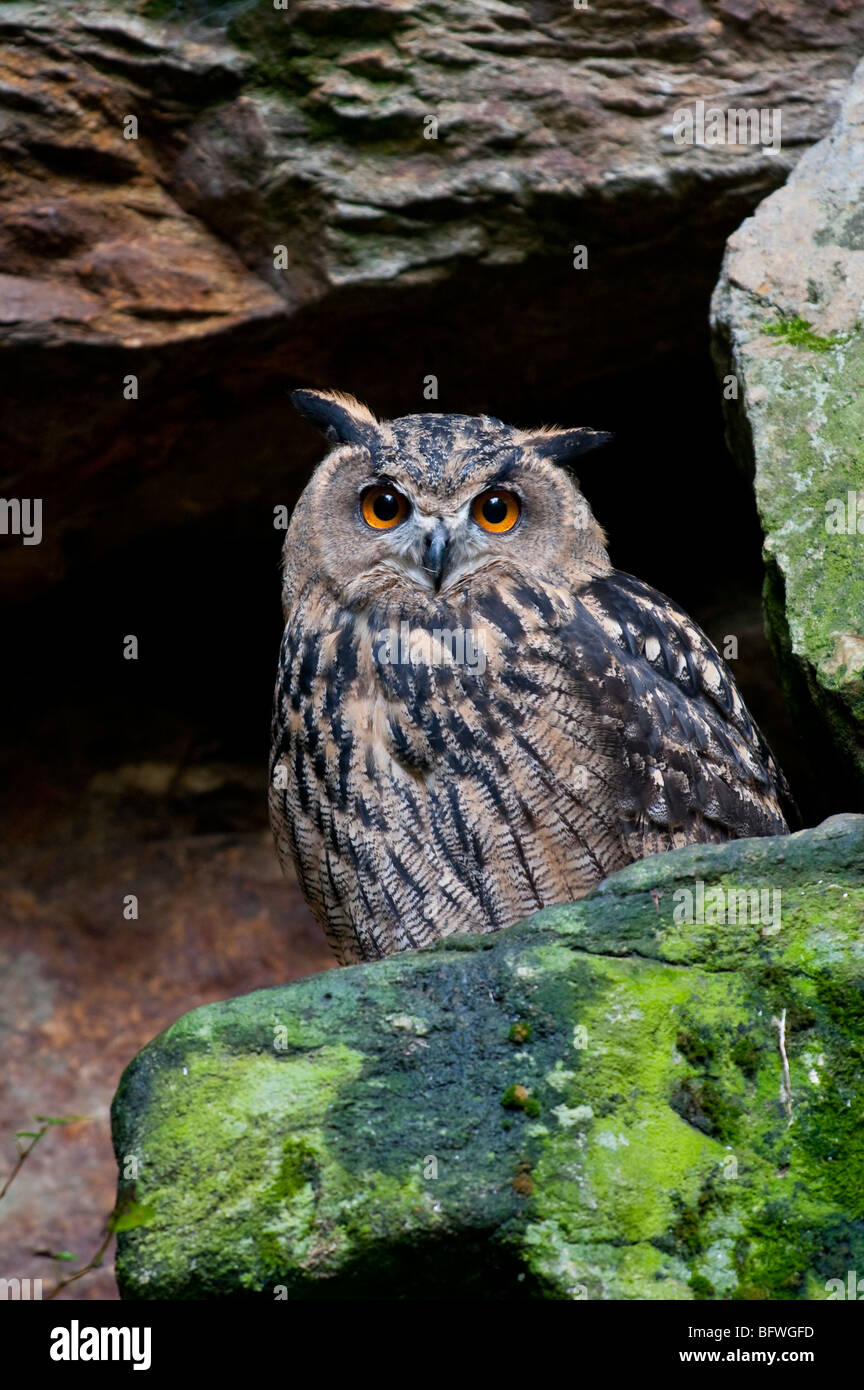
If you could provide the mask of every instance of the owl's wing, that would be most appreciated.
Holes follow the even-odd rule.
[[[590,581],[580,592],[577,616],[560,632],[580,700],[586,700],[599,720],[601,741],[613,758],[610,781],[624,844],[636,858],[686,842],[788,833],[785,809],[795,816],[794,804],[783,774],[745,706],[719,653],[682,609],[648,585],[620,571]]]

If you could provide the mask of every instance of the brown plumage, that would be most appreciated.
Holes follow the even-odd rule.
[[[324,430],[334,446],[309,482],[292,516],[284,548],[284,629],[274,707],[270,805],[279,858],[291,862],[339,960],[345,964],[423,945],[455,932],[495,930],[541,907],[581,897],[609,873],[638,858],[692,842],[785,833],[785,781],[714,646],[678,606],[642,582],[611,567],[602,531],[563,464],[606,438],[586,430],[518,431],[488,417],[421,415],[380,423],[351,397],[305,390],[294,394],[298,408]]]

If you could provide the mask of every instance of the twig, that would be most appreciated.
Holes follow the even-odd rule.
[[[29,1156],[39,1141],[50,1127],[46,1124],[33,1136],[29,1145],[24,1149],[19,1151],[19,1157],[6,1182],[0,1191],[0,1201],[4,1197]]]
[[[32,1142],[23,1151],[19,1149],[19,1155],[18,1160],[8,1178],[0,1193],[0,1201],[5,1196],[9,1188],[25,1162],[47,1130],[53,1126],[64,1125],[89,1122],[89,1117],[77,1115],[61,1117],[55,1117],[43,1115],[33,1115],[34,1120],[42,1126],[38,1132],[34,1133],[30,1131],[17,1131],[15,1135],[16,1143],[21,1138],[30,1138]]]
[[[788,1058],[785,1043],[786,1017],[787,1009],[783,1008],[779,1021],[776,1017],[772,1020],[778,1028],[779,1038],[779,1046],[783,1067],[783,1073],[780,1090],[780,1097],[786,1111],[788,1119],[788,1127],[792,1125],[793,1119],[791,1079]]]
[[[109,1226],[106,1231],[105,1237],[96,1253],[89,1263],[64,1279],[60,1280],[55,1287],[46,1297],[46,1301],[55,1298],[60,1291],[93,1270],[100,1266],[102,1258],[106,1252],[115,1233]]]
[[[23,1137],[29,1137],[31,1141],[27,1147],[19,1151],[18,1159],[0,1192],[0,1200],[4,1197],[28,1157],[49,1128],[55,1125],[62,1125],[89,1121],[87,1116],[54,1117],[34,1116],[37,1122],[45,1121],[38,1132],[19,1131],[15,1136],[16,1142]],[[46,1296],[48,1300],[52,1299],[64,1288],[98,1267],[115,1233],[110,1219],[104,1239],[96,1253],[89,1263],[66,1278],[59,1281],[53,1290]]]

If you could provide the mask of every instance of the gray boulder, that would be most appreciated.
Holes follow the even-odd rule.
[[[125,1298],[279,1298],[820,1299],[864,1266],[864,816],[841,816],[795,836],[688,848],[631,865],[577,905],[551,909],[496,935],[447,939],[440,948],[341,970],[194,1010],[149,1044],[126,1070],[113,1105],[114,1145],[120,1171],[118,1277]]]
[[[716,362],[725,383],[727,434],[741,465],[751,474],[765,539],[767,624],[795,716],[812,755],[858,801],[864,788],[864,336],[864,64],[859,65],[832,133],[805,154],[784,186],[766,199],[730,239],[712,307]]]

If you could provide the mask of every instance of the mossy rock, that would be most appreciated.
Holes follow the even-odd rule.
[[[547,910],[499,934],[448,939],[441,947],[333,972],[192,1011],[148,1045],[128,1067],[113,1104],[114,1140],[127,1227],[118,1238],[117,1273],[124,1298],[350,1298],[753,1299],[826,1298],[826,1283],[864,1265],[864,816],[840,816],[796,836],[687,848],[632,865],[578,904]],[[705,919],[714,916],[709,888],[760,890],[746,922],[678,922],[692,892],[696,918],[702,884]]]
[[[864,798],[864,343],[861,303],[864,298],[864,138],[859,114],[864,97],[864,63],[857,70],[833,132],[804,155],[784,187],[771,195],[730,239],[712,306],[715,356],[723,384],[729,444],[753,479],[756,502],[765,535],[767,625],[797,722],[810,747],[856,804]]]

